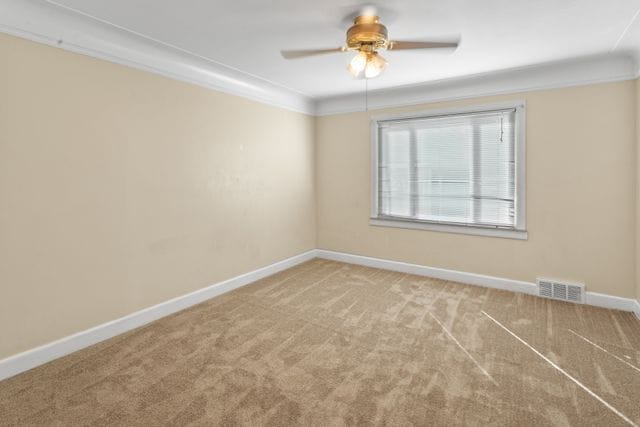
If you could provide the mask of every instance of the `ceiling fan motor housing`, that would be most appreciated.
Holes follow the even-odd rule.
[[[359,16],[355,19],[353,27],[352,25],[347,32],[347,45],[349,49],[357,49],[369,51],[386,48],[388,44],[388,37],[387,28],[379,22],[379,16]]]

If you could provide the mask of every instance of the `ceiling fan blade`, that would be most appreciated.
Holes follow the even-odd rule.
[[[295,59],[326,54],[343,52],[346,49],[342,48],[322,49],[295,50],[285,50],[281,51],[282,57],[286,59]]]
[[[459,41],[443,42],[416,41],[391,41],[390,43],[389,50],[397,50],[420,49],[455,49],[459,46]]]

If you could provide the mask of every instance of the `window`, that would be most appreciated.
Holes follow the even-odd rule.
[[[373,179],[372,224],[525,239],[524,182],[524,104],[479,107],[471,109],[399,116],[374,118],[372,122],[373,150]]]

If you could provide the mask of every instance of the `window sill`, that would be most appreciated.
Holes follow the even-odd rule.
[[[521,240],[528,240],[528,235],[527,231],[521,230],[484,227],[479,227],[460,225],[443,224],[426,222],[384,218],[385,219],[375,218],[370,218],[369,225],[378,226],[432,231],[459,234],[505,238]]]

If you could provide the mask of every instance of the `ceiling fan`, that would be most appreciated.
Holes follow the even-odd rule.
[[[382,50],[444,49],[454,49],[458,47],[459,41],[411,41],[389,40],[387,28],[380,22],[380,18],[374,13],[363,13],[356,17],[352,26],[347,30],[346,39],[346,45],[337,48],[301,50],[285,50],[280,53],[286,59],[297,59],[312,56],[350,51],[357,52],[347,68],[354,77],[363,77],[367,79],[377,77],[386,67],[388,63],[377,51]]]

